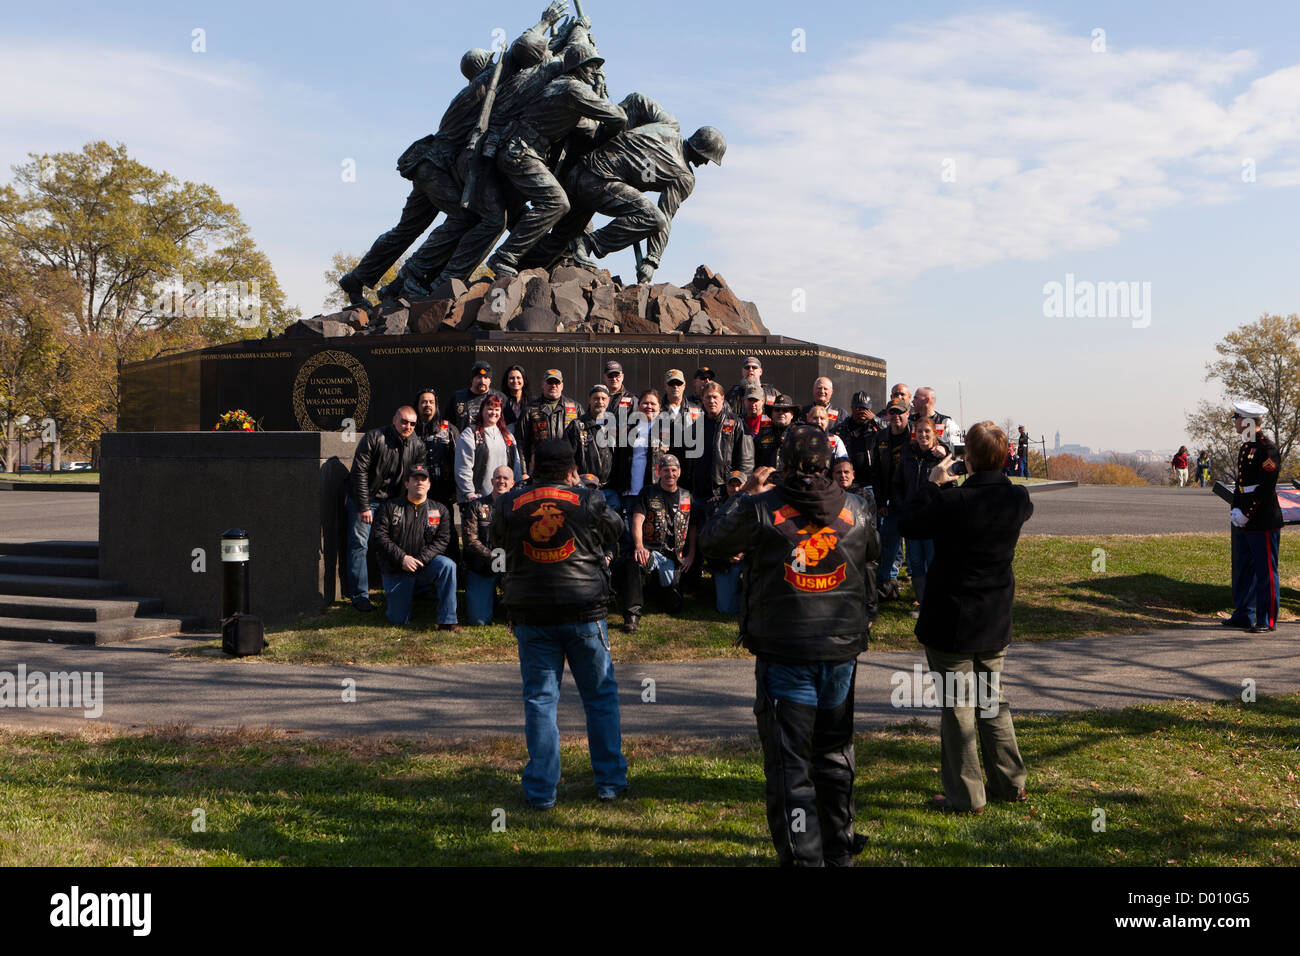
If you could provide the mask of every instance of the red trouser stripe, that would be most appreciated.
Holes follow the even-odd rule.
[[[1266,558],[1269,580],[1269,607],[1268,627],[1273,628],[1276,623],[1277,605],[1274,600],[1274,594],[1276,593],[1273,568],[1273,557],[1271,549],[1271,532],[1265,536],[1266,552]]]

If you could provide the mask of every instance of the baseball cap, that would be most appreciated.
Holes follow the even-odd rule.
[[[761,369],[761,362],[756,356],[747,356],[742,361],[742,366],[753,365],[758,365]]]
[[[665,376],[665,384],[679,383],[685,385],[685,379],[681,370],[677,369],[669,369]]]
[[[664,454],[660,459],[660,465],[663,466],[672,465],[680,469],[681,465],[679,460],[676,455],[670,454]]]
[[[746,482],[746,476],[741,470],[732,470],[727,480],[728,484],[734,483],[742,485]]]
[[[858,391],[852,396],[852,408],[872,408],[872,401],[865,391]]]
[[[589,473],[585,473],[580,476],[580,480],[584,486],[593,489],[599,489],[600,485],[600,481],[596,475]]]
[[[757,399],[761,401],[765,398],[764,390],[759,386],[751,385],[744,389],[743,396],[746,399]]]
[[[602,384],[596,384],[589,390],[589,395],[593,394],[597,392],[601,392],[609,396],[609,388]]]
[[[604,373],[607,374],[614,372],[623,373],[623,368],[620,362],[613,360],[605,362],[604,369]]]
[[[561,370],[555,369],[548,369],[544,374],[544,381],[554,380],[562,384],[564,380]]]
[[[703,378],[709,380],[715,380],[716,376],[713,370],[710,366],[705,365],[697,368],[693,378]]]
[[[406,477],[421,476],[427,478],[430,476],[425,465],[421,464],[413,464],[407,469]]]
[[[891,413],[900,412],[905,414],[909,412],[909,408],[907,404],[898,399],[896,399],[890,403],[886,410],[887,414]]]
[[[483,362],[477,362],[472,368],[472,376],[486,375],[490,377],[492,373],[492,370],[490,364]]]

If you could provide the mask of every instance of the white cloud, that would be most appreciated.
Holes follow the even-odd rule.
[[[900,29],[814,77],[756,93],[732,119],[739,128],[724,169],[708,177],[691,200],[690,221],[710,234],[707,246],[727,249],[728,281],[745,295],[755,297],[769,323],[788,313],[791,288],[808,289],[809,316],[798,323],[801,337],[844,340],[843,319],[888,299],[895,286],[937,267],[968,269],[1006,261],[1033,261],[1114,244],[1159,211],[1184,203],[1229,200],[1250,189],[1295,185],[1300,175],[1294,156],[1300,143],[1300,66],[1250,79],[1256,57],[1245,51],[1090,49],[1090,40],[1030,14],[963,17]],[[1243,185],[1240,165],[1247,156],[1258,164],[1258,184]],[[955,182],[941,179],[948,159],[956,172]]]

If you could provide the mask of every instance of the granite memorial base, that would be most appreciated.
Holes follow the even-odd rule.
[[[865,389],[879,412],[887,395],[884,360],[781,336],[487,332],[472,332],[252,340],[126,365],[120,373],[122,408],[118,427],[125,432],[209,430],[226,410],[245,409],[267,431],[334,431],[350,427],[358,432],[389,424],[397,407],[414,403],[418,390],[433,387],[445,411],[455,391],[467,385],[474,362],[490,363],[495,385],[509,364],[522,365],[534,394],[539,394],[544,371],[556,367],[564,374],[565,393],[585,406],[588,390],[601,381],[603,363],[614,358],[623,364],[627,390],[663,389],[665,372],[672,367],[684,371],[688,386],[697,366],[710,365],[725,388],[739,382],[741,359],[754,354],[763,363],[763,379],[802,404],[811,403],[813,380],[824,375],[834,383],[834,404],[848,408],[853,392]]]
[[[356,442],[339,433],[295,432],[110,433],[102,438],[100,493],[100,568],[102,577],[126,582],[128,593],[162,597],[165,611],[199,615],[205,630],[220,626],[222,584],[221,533],[230,528],[243,528],[250,538],[250,611],[272,625],[319,612],[338,597],[343,491]]]

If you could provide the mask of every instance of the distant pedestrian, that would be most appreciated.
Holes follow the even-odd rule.
[[[1025,426],[1021,425],[1018,428],[1017,453],[1019,461],[1018,475],[1025,478],[1030,477],[1029,468],[1029,437]]]
[[[1199,454],[1196,466],[1196,472],[1200,487],[1204,488],[1211,480],[1209,452],[1203,450]]]
[[[1186,445],[1180,447],[1178,451],[1172,459],[1172,468],[1179,486],[1181,488],[1186,486],[1188,477],[1189,459],[1189,454]]]

